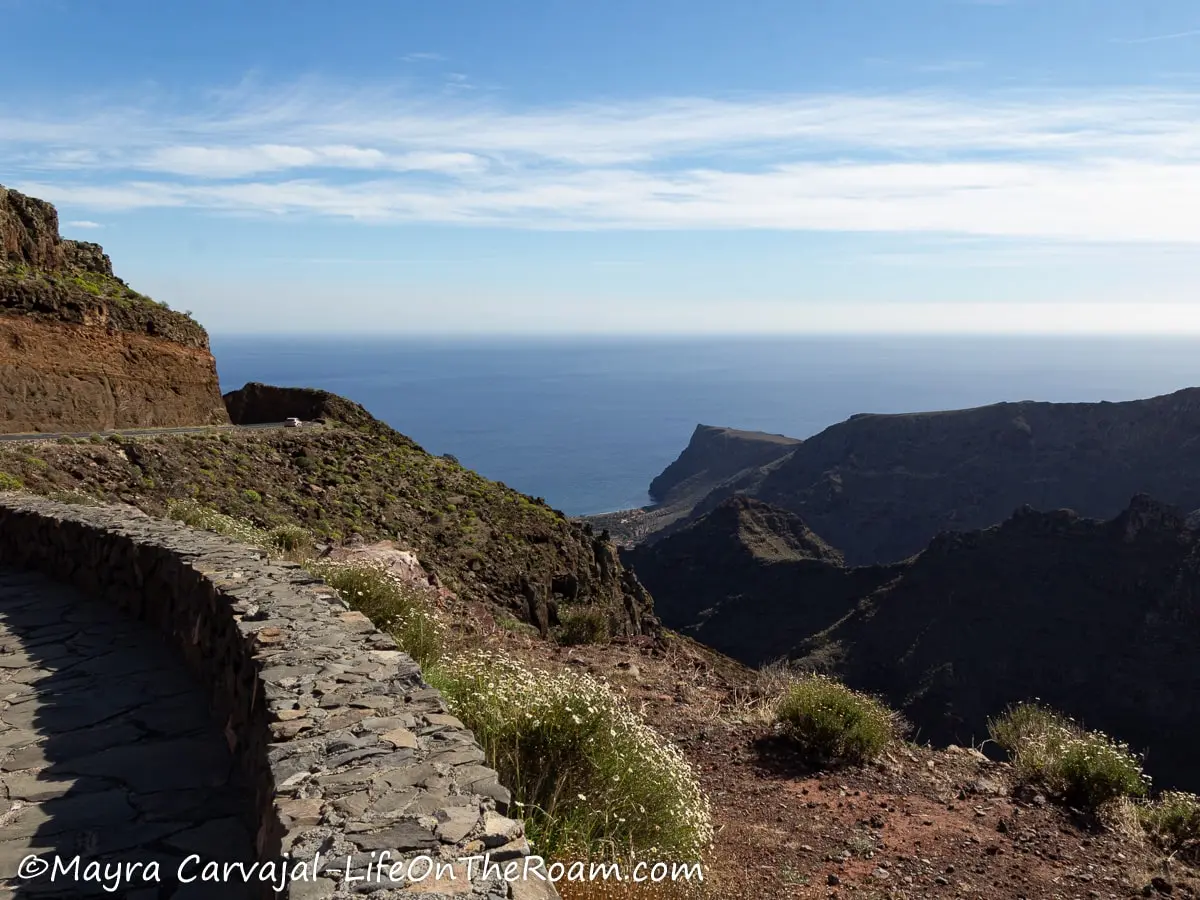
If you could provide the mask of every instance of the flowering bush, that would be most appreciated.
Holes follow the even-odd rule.
[[[264,547],[270,546],[270,539],[267,531],[256,526],[248,520],[226,515],[192,500],[173,500],[168,502],[167,509],[168,516],[191,527],[214,532],[242,542]]]
[[[553,674],[528,668],[507,656],[477,652],[454,659],[429,676],[432,682],[441,689],[457,715],[474,731],[493,766],[519,802],[537,852],[549,855],[580,854],[611,857],[651,854],[657,859],[694,859],[712,842],[712,826],[708,801],[682,753],[652,730],[602,681],[577,673]]]
[[[1139,821],[1151,841],[1163,851],[1194,861],[1200,860],[1200,797],[1194,794],[1176,791],[1167,791],[1152,803],[1140,804],[1137,809]]]
[[[1085,730],[1072,720],[1039,704],[1020,704],[1011,708],[1000,717],[988,722],[991,739],[1009,753],[1018,776],[1028,782],[1040,783],[1072,804],[1093,810],[1117,797],[1142,797],[1149,791],[1149,777],[1143,774],[1140,760],[1126,744],[1114,740],[1101,732]]]
[[[785,736],[793,742],[809,762],[820,765],[836,762],[863,763],[876,758],[899,733],[900,721],[896,714],[874,698],[854,691],[836,681],[822,675],[806,675],[793,681],[779,702],[776,711],[776,720]]]
[[[309,560],[306,564],[309,571],[333,587],[351,608],[363,613],[379,628],[391,634],[402,649],[424,668],[432,667],[440,658],[443,650],[445,629],[428,600],[413,586],[387,569],[381,562],[368,560],[336,561],[326,560]]]

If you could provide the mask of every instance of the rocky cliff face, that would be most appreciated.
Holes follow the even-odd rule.
[[[965,744],[986,738],[987,720],[1014,702],[1038,699],[1147,753],[1147,770],[1165,785],[1200,788],[1193,747],[1200,738],[1200,671],[1194,666],[1194,649],[1200,642],[1200,536],[1177,509],[1139,494],[1112,520],[1089,519],[1068,510],[1040,512],[1025,506],[992,529],[938,535],[919,556],[893,565],[846,568],[824,553],[764,554],[753,549],[773,543],[748,536],[731,500],[675,534],[629,552],[626,558],[653,595],[662,621],[750,664],[785,656],[837,674],[855,688],[883,695],[918,727],[922,741]],[[756,512],[758,526],[786,522],[781,541],[802,526],[777,510],[773,518]]]
[[[790,453],[801,441],[785,436],[702,425],[698,424],[688,445],[678,458],[650,483],[649,494],[657,503],[668,504],[702,496],[745,469],[764,466]]]
[[[116,428],[211,424],[227,422],[206,332],[198,323],[137,293],[113,274],[110,260],[99,245],[61,239],[53,205],[0,187],[0,432],[102,430]]]

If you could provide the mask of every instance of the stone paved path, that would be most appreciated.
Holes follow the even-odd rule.
[[[231,758],[219,728],[209,720],[203,692],[154,631],[110,607],[37,575],[0,569],[0,898],[105,896],[149,900],[249,897],[251,890],[244,884],[194,882],[180,887],[175,873],[190,853],[206,859],[253,861],[253,842],[240,816],[248,797],[230,778]],[[17,879],[18,864],[31,853],[48,859],[142,863],[144,868],[122,874],[120,891],[104,892],[99,875],[80,883],[60,874],[53,883]],[[183,874],[200,875],[200,865],[192,865]]]

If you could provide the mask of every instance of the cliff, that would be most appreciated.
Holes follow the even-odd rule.
[[[857,415],[789,447],[786,455],[725,480],[699,502],[687,500],[688,516],[701,516],[734,492],[747,494],[796,514],[855,565],[894,562],[921,551],[938,532],[986,528],[1001,521],[1025,503],[1039,509],[1071,508],[1085,516],[1108,518],[1122,511],[1129,497],[1142,492],[1191,511],[1200,506],[1200,389],[1192,388],[1156,398],[1118,403],[1073,403],[1015,402],[963,410],[895,415]],[[649,523],[665,532],[674,519],[670,502]],[[740,464],[735,456],[727,468]]]
[[[625,558],[653,594],[663,622],[753,665],[786,655],[806,666],[832,671],[855,688],[882,695],[916,725],[922,740],[968,745],[985,739],[987,717],[999,714],[1008,704],[1037,698],[1094,728],[1119,736],[1147,754],[1146,769],[1165,785],[1200,788],[1193,749],[1200,737],[1200,673],[1194,665],[1194,648],[1200,641],[1200,536],[1177,509],[1139,494],[1112,520],[1088,519],[1068,510],[1039,512],[1025,506],[991,529],[940,534],[915,558],[889,566],[843,567],[826,553],[765,556],[752,550],[769,542],[750,540],[731,511],[733,499],[671,536],[629,552]],[[774,518],[793,534],[800,525],[777,510]]]
[[[227,423],[206,331],[190,317],[173,311],[136,292],[113,274],[110,260],[98,244],[61,239],[56,211],[52,205],[0,186],[0,432],[103,430],[117,428]]]
[[[786,436],[701,425],[697,426],[688,445],[678,458],[650,483],[649,493],[652,499],[661,504],[675,503],[702,496],[745,469],[766,465],[790,453],[801,441]]]

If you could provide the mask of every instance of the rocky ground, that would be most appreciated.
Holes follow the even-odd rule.
[[[1200,896],[1200,881],[1188,868],[1162,860],[1131,830],[1105,831],[1078,818],[1041,795],[1014,786],[1009,767],[967,747],[936,750],[908,743],[898,745],[874,766],[818,772],[805,769],[775,736],[763,713],[761,677],[695,643],[673,636],[664,644],[635,638],[605,645],[551,647],[539,639],[478,620],[467,639],[505,648],[533,664],[592,673],[614,683],[655,728],[672,738],[687,753],[711,799],[718,839],[706,865],[705,888],[601,893],[561,886],[566,899],[599,897],[730,898],[861,898],[865,900],[978,897],[999,900],[1108,900],[1146,896]]]

